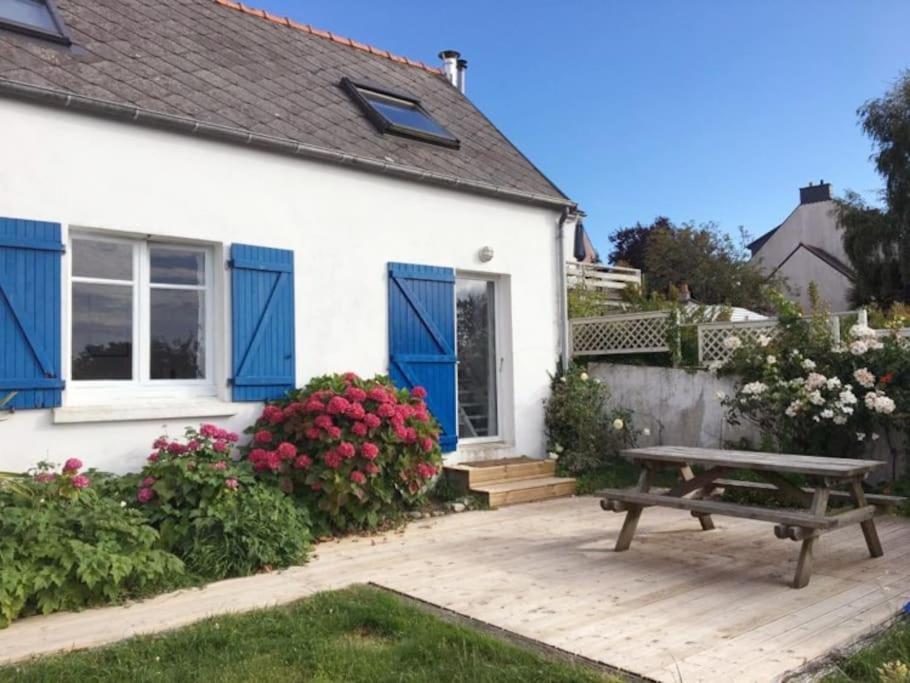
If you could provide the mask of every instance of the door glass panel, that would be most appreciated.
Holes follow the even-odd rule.
[[[205,285],[205,255],[203,251],[191,249],[169,247],[151,246],[149,250],[150,260],[150,279],[153,284],[198,285]]]
[[[133,354],[133,286],[73,282],[72,287],[72,376],[74,380],[132,380]]]
[[[151,342],[151,358],[150,379],[200,379],[205,377],[205,337],[205,314],[204,291],[193,290],[152,288],[150,304],[151,310],[150,326]]]
[[[457,314],[458,394],[459,414],[459,438],[493,437],[498,435],[496,341],[495,337],[494,282],[474,279],[458,278],[456,282]]]

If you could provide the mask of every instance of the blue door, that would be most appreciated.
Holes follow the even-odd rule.
[[[389,341],[390,353],[389,374],[396,386],[407,388],[422,386],[427,390],[427,407],[441,426],[440,446],[443,452],[453,452],[457,447],[455,317],[455,274],[453,269],[442,267],[389,263]]]

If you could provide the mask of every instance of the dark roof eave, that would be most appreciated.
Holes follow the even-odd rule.
[[[576,203],[564,197],[556,197],[457,177],[325,148],[291,139],[255,133],[242,129],[154,111],[134,106],[0,78],[0,96],[59,107],[103,117],[191,135],[298,157],[352,167],[364,171],[383,174],[476,194],[545,207],[578,209]]]

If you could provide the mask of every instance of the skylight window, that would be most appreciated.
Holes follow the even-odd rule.
[[[418,99],[375,86],[356,83],[344,77],[341,84],[381,133],[390,133],[456,148],[460,145],[459,140],[433,118],[421,105]]]
[[[53,0],[0,0],[0,28],[6,29],[29,35],[40,37],[67,45],[71,44],[63,23],[53,4]]]

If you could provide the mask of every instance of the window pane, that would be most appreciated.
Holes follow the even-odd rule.
[[[204,339],[205,321],[205,295],[203,291],[163,289],[151,289],[151,360],[150,375],[152,379],[200,379],[205,377]]]
[[[74,380],[128,380],[132,378],[133,287],[73,282],[72,287],[72,376]]]
[[[454,139],[449,132],[412,103],[394,98],[387,97],[374,92],[362,91],[363,95],[377,111],[392,123],[424,131],[442,137]]]
[[[38,0],[1,0],[0,5],[0,18],[41,29],[48,32],[59,34],[59,31],[45,2]]]
[[[456,282],[457,316],[457,332],[459,431],[459,438],[491,437],[498,434],[497,375],[495,334],[494,283],[490,281],[458,278]]]
[[[72,268],[74,276],[131,281],[133,277],[133,248],[131,244],[108,242],[81,238],[73,240]]]
[[[158,284],[205,285],[205,259],[203,251],[170,247],[150,246],[151,282]]]

